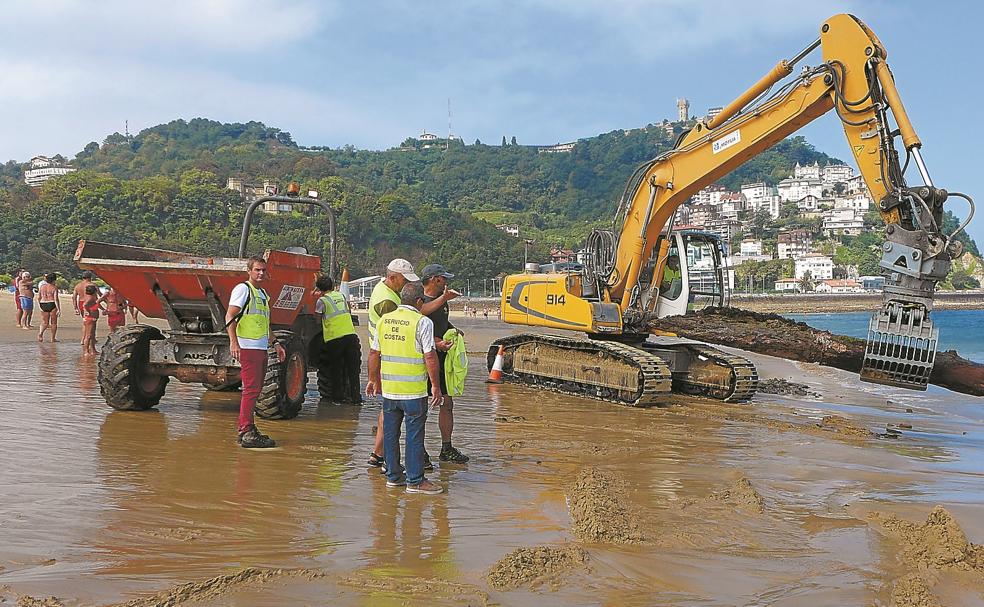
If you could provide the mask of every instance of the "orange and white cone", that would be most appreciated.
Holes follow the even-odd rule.
[[[505,349],[503,345],[499,345],[497,353],[492,367],[488,375],[487,383],[499,384],[504,383],[502,379],[504,359],[504,351]]]
[[[349,280],[349,273],[347,268],[343,268],[340,280],[338,289],[347,303],[350,299],[350,291],[348,282]]]

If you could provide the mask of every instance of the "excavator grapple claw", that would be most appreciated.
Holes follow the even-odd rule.
[[[865,352],[860,377],[863,381],[911,389],[926,390],[935,360],[939,331],[929,318],[929,311],[923,304],[892,300],[886,302],[882,310],[873,315],[870,321]]]

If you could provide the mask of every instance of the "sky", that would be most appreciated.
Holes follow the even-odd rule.
[[[676,118],[676,98],[688,98],[692,114],[703,115],[708,107],[725,105],[783,58],[790,58],[816,38],[820,24],[833,13],[848,12],[859,16],[883,42],[904,103],[923,144],[922,152],[935,185],[976,196],[979,135],[972,126],[984,95],[979,40],[984,8],[971,1],[816,0],[811,2],[703,0],[503,0],[499,1],[183,0],[136,2],[129,0],[0,0],[0,160],[25,161],[38,154],[72,157],[90,141],[99,142],[128,123],[130,133],[178,118],[203,117],[224,122],[260,121],[289,132],[299,144],[385,149],[424,131],[447,135],[449,98],[454,132],[468,142],[493,143],[515,136],[520,144],[552,144]],[[836,117],[828,115],[799,131],[819,150],[848,161],[851,156]],[[984,245],[984,211],[970,227],[971,235]],[[963,217],[967,206],[957,198],[949,207]],[[817,65],[821,56],[817,50],[801,64]]]

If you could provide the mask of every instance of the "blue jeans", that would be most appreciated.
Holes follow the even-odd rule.
[[[388,481],[400,481],[403,469],[400,463],[400,444],[401,424],[405,419],[406,427],[406,466],[407,484],[414,485],[421,483],[424,477],[424,433],[427,414],[427,397],[408,400],[393,400],[383,397],[384,458],[386,463]]]

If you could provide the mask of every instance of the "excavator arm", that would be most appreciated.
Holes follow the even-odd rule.
[[[886,61],[887,53],[875,35],[856,17],[841,13],[822,23],[819,38],[791,60],[780,61],[771,71],[707,123],[699,123],[679,139],[675,147],[640,167],[632,177],[616,213],[617,239],[603,266],[595,269],[602,286],[602,300],[617,304],[626,320],[640,304],[640,273],[661,236],[669,234],[677,208],[696,193],[815,119],[834,109],[840,118],[856,162],[887,227],[881,267],[887,273],[883,308],[871,320],[862,380],[925,390],[934,361],[938,332],[929,319],[936,284],[947,276],[952,258],[960,254],[959,242],[941,231],[943,204],[948,196],[970,197],[934,187],[920,153],[921,143],[907,115]],[[907,186],[894,139],[901,137],[907,165],[913,159],[924,185]],[[824,62],[779,85],[793,73],[794,65],[819,46]]]

